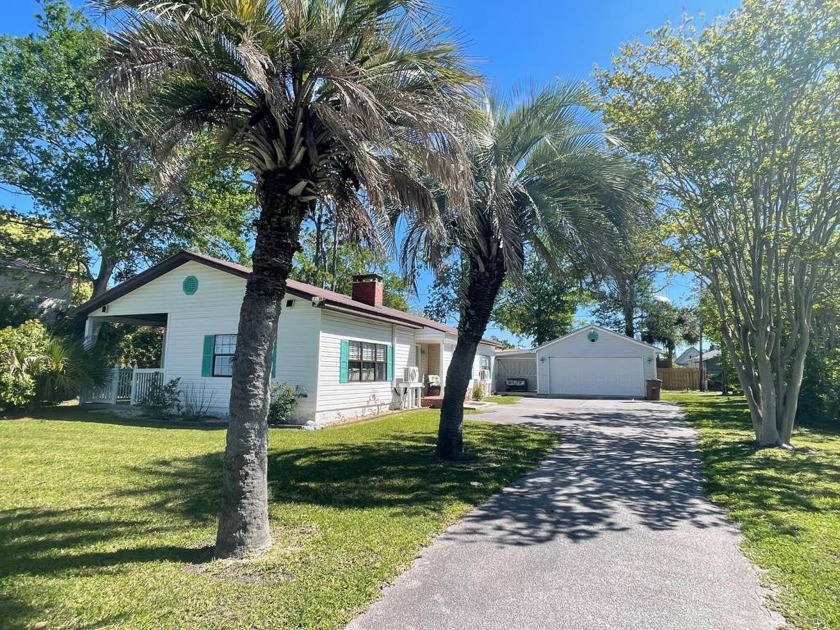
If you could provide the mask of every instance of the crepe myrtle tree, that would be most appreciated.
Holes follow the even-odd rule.
[[[437,455],[443,459],[456,459],[463,454],[463,404],[470,380],[476,350],[490,319],[502,284],[508,275],[524,287],[523,268],[527,245],[551,266],[560,258],[592,266],[602,264],[611,242],[625,228],[625,217],[640,205],[636,201],[639,178],[633,164],[614,150],[587,105],[593,101],[586,85],[557,82],[519,99],[502,100],[487,96],[483,100],[481,123],[475,127],[471,151],[473,186],[468,205],[449,203],[446,207],[448,227],[445,241],[439,239],[419,222],[408,226],[401,259],[405,269],[413,269],[422,261],[436,269],[456,250],[462,261],[457,345],[447,372],[437,443]]]
[[[469,169],[461,132],[478,84],[446,26],[423,0],[99,0],[98,4],[120,23],[110,35],[111,46],[101,83],[104,95],[156,141],[161,156],[200,130],[211,129],[230,154],[246,162],[255,180],[260,213],[255,223],[253,263],[241,309],[235,354],[223,475],[222,501],[215,548],[216,557],[236,557],[263,552],[271,546],[267,507],[267,416],[271,358],[281,305],[303,221],[318,200],[329,200],[339,221],[363,241],[376,246],[387,220],[386,207],[397,206],[429,223],[436,234],[442,231],[435,196],[425,184],[429,177],[457,200],[468,187]],[[141,102],[143,107],[120,108],[127,101]]]
[[[840,256],[840,11],[838,0],[746,0],[741,8],[699,31],[688,18],[683,24],[656,29],[648,42],[636,41],[626,45],[613,61],[613,69],[598,73],[606,121],[629,149],[648,161],[656,173],[681,262],[708,282],[723,328],[723,341],[745,393],[758,445],[789,447],[795,421],[806,356],[811,340],[814,312],[820,305]]]

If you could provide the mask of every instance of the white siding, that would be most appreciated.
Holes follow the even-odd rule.
[[[656,349],[598,328],[599,339],[595,342],[590,342],[587,336],[591,328],[587,327],[577,332],[537,349],[536,353],[539,394],[550,395],[550,358],[564,358],[571,362],[578,358],[640,358],[644,367],[644,379],[656,379]]]
[[[307,396],[303,398],[298,398],[292,418],[299,424],[316,420],[318,396],[319,334],[322,313],[321,309],[312,307],[309,300],[289,296],[284,301],[284,307],[281,312],[278,332],[276,381],[285,382],[292,386],[299,386],[306,390]],[[285,308],[287,300],[293,300],[293,308]]]
[[[394,382],[356,382],[340,383],[340,348],[342,339],[388,344],[395,343],[394,356],[394,378],[401,378],[404,368],[414,363],[414,335],[413,330],[365,319],[324,311],[322,315],[320,339],[320,363],[318,389],[319,396],[316,420],[319,424],[338,422],[383,412],[395,407],[397,403],[397,397],[393,390]]]
[[[89,317],[168,313],[163,370],[167,379],[181,378],[181,390],[192,387],[207,397],[212,396],[212,414],[227,415],[230,393],[230,378],[201,376],[204,335],[235,334],[238,328],[239,312],[245,289],[245,280],[199,263],[189,262],[109,303],[107,313],[95,312]],[[302,420],[314,418],[314,407],[317,395],[318,330],[321,312],[303,300],[296,300],[295,308],[282,310],[280,325],[277,380],[304,387],[308,393],[308,398],[299,400],[298,414]],[[195,295],[186,295],[182,288],[183,279],[191,275],[200,281]]]
[[[443,395],[445,391],[446,380],[456,343],[456,337],[451,335],[447,335],[445,343],[443,345],[443,350],[441,364],[442,371],[441,378],[441,395]]]

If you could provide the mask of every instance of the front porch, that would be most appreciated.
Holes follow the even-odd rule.
[[[80,398],[80,404],[139,405],[144,404],[155,390],[163,386],[166,381],[164,369],[165,364],[167,313],[153,314],[111,316],[103,315],[89,316],[86,322],[85,335],[85,345],[89,348],[94,347],[100,340],[103,324],[117,324],[124,326],[159,328],[163,330],[157,364],[148,365],[149,357],[141,368],[136,362],[129,367],[117,363],[110,369],[104,382],[99,386],[83,392]]]
[[[445,347],[444,340],[438,341],[421,341],[416,344],[415,352],[416,364],[419,374],[419,382],[423,384],[420,399],[421,407],[435,407],[435,401],[442,401],[445,376],[445,364],[444,359]]]

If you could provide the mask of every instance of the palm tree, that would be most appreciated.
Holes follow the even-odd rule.
[[[378,244],[378,230],[387,223],[386,205],[393,204],[429,221],[437,233],[442,231],[434,195],[423,182],[431,175],[457,196],[470,172],[461,138],[463,112],[472,106],[471,90],[479,83],[465,64],[458,45],[422,0],[97,0],[103,10],[114,10],[121,27],[111,35],[112,45],[102,83],[105,94],[165,152],[201,130],[212,129],[231,154],[246,161],[255,180],[259,206],[252,266],[241,310],[235,355],[223,476],[223,496],[215,549],[217,557],[237,557],[266,550],[271,544],[267,511],[267,416],[271,350],[275,342],[281,302],[304,218],[319,200],[328,200],[342,225],[349,226],[366,242]]]
[[[500,287],[508,273],[520,282],[526,248],[531,248],[550,264],[558,254],[587,261],[591,265],[602,264],[613,236],[618,235],[628,208],[633,208],[635,171],[627,160],[609,149],[608,139],[586,108],[592,97],[584,85],[556,83],[529,97],[516,106],[489,97],[485,99],[484,116],[472,148],[473,192],[469,206],[450,205],[449,237],[443,242],[426,232],[423,225],[416,222],[409,227],[403,249],[403,265],[410,270],[422,259],[434,266],[456,249],[464,263],[458,339],[446,376],[436,454],[443,459],[456,459],[463,453],[463,403],[470,380],[477,346],[486,330]]]

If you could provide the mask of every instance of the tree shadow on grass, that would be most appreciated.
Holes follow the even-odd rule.
[[[758,447],[753,437],[750,417],[744,400],[712,398],[684,403],[683,407],[689,421],[703,430],[703,468],[706,488],[712,497],[730,506],[760,513],[762,522],[776,531],[794,536],[800,533],[788,516],[791,512],[818,514],[832,508],[825,507],[840,501],[840,462],[828,452],[805,448],[791,451]],[[793,443],[797,444],[797,437],[810,443],[823,444],[839,441],[833,432],[809,428],[794,434]]]
[[[48,509],[24,508],[0,511],[0,579],[15,574],[50,575],[69,572],[80,575],[103,568],[132,563],[161,561],[196,562],[209,558],[210,548],[189,548],[154,544],[155,537],[176,531],[177,527],[149,527],[149,523],[134,519],[112,517],[96,508]],[[99,550],[106,544],[118,547],[120,542],[137,534],[139,529],[153,543],[146,546],[119,548],[109,551]]]
[[[451,463],[438,461],[434,455],[435,439],[433,435],[396,431],[364,442],[313,439],[312,444],[295,448],[277,447],[268,453],[268,479],[271,501],[276,504],[301,504],[343,509],[390,508],[401,514],[417,514],[440,510],[452,502],[477,503],[503,484],[514,480],[535,466],[553,444],[555,439],[545,436],[536,440],[531,432],[481,423],[468,427],[468,454],[463,461]],[[214,519],[218,510],[222,460],[221,452],[185,459],[162,459],[134,469],[139,481],[132,488],[114,492],[116,498],[148,499],[144,508],[172,512],[192,520]]]
[[[218,431],[227,428],[227,421],[220,419],[212,419],[197,421],[187,421],[174,418],[166,419],[121,415],[126,408],[122,405],[115,409],[112,405],[104,405],[99,408],[93,408],[86,406],[48,407],[32,412],[23,412],[4,416],[0,416],[0,421],[41,420],[103,424],[119,426],[166,429],[177,429],[211,431]],[[134,407],[129,409],[138,409]]]

